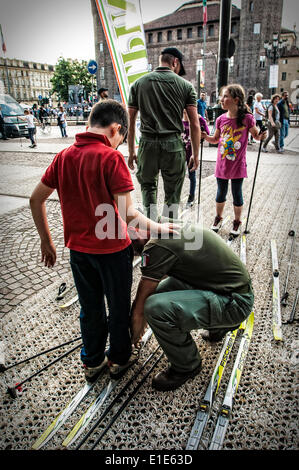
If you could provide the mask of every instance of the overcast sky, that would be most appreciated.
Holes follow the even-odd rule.
[[[95,54],[94,47],[93,22],[89,0],[0,0],[0,19],[7,50],[6,57],[33,61],[51,64],[56,64],[59,56],[89,60],[94,58]],[[185,2],[181,0],[140,0],[143,20],[145,22],[173,12]],[[283,26],[293,30],[294,23],[298,24],[296,30],[299,30],[299,0],[284,0],[283,21]],[[233,4],[240,7],[241,0],[233,0]],[[1,47],[1,55],[3,55]]]

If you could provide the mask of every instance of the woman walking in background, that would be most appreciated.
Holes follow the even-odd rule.
[[[281,123],[280,122],[280,113],[277,104],[280,99],[280,95],[274,94],[271,99],[271,103],[268,108],[268,119],[267,124],[268,132],[268,136],[264,143],[262,147],[262,152],[268,152],[267,148],[266,148],[268,144],[274,136],[275,140],[275,147],[277,151],[281,153],[279,143]]]

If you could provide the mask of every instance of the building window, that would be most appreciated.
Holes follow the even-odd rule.
[[[231,26],[231,33],[233,34],[237,32],[237,24],[236,23],[232,23]]]
[[[287,78],[287,73],[286,72],[282,72],[282,81],[285,81]]]
[[[262,69],[266,68],[265,67],[265,58],[266,60],[265,56],[260,56],[260,62],[259,67]]]
[[[150,33],[148,35],[148,43],[152,43],[153,41],[153,35],[154,34]]]
[[[101,67],[100,70],[100,80],[104,80],[105,78],[105,67]]]
[[[254,34],[260,34],[260,23],[255,23],[254,26],[254,31],[253,29]]]
[[[215,30],[214,25],[209,25],[208,30],[208,35],[210,36],[214,36],[215,34]]]
[[[202,38],[203,36],[203,28],[204,27],[200,26],[198,28],[197,34],[199,38]]]
[[[101,41],[99,44],[99,51],[102,52],[103,52],[103,44]]]
[[[167,31],[167,40],[170,41],[172,40],[172,31]]]
[[[178,29],[177,32],[177,38],[178,40],[182,40],[182,29]]]
[[[162,32],[158,32],[157,37],[157,42],[162,42]]]
[[[188,39],[192,38],[192,34],[193,30],[192,28],[188,28],[187,31],[187,38],[190,38]]]
[[[288,60],[287,59],[283,59],[282,62],[285,66],[288,62]]]
[[[250,1],[249,6],[249,11],[252,12],[253,12],[254,6],[254,5],[253,1]]]

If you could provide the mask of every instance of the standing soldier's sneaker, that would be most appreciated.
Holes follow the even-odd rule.
[[[218,232],[218,231],[221,227],[223,222],[223,218],[217,215],[214,220],[214,222],[212,226],[211,227],[212,230],[216,232]]]
[[[108,364],[108,358],[105,356],[104,360],[102,362],[99,366],[93,367],[89,367],[84,364],[84,366],[83,364],[84,370],[85,378],[87,382],[91,383],[95,382],[97,378],[98,378],[102,371]]]

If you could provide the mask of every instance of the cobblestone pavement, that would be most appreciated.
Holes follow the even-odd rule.
[[[247,237],[247,263],[255,291],[255,323],[253,336],[224,445],[224,449],[245,450],[263,450],[298,449],[298,397],[296,393],[299,347],[297,323],[283,326],[284,343],[275,344],[273,340],[272,327],[272,306],[270,241],[273,237],[277,241],[282,291],[286,275],[291,245],[289,230],[298,231],[298,156],[294,152],[278,155],[270,152],[261,156],[250,221],[250,233]],[[53,153],[29,152],[0,152],[0,197],[1,277],[0,286],[1,328],[7,366],[57,344],[67,341],[80,335],[78,317],[79,311],[77,302],[63,311],[55,299],[61,281],[72,284],[67,251],[64,246],[59,203],[55,192],[47,203],[49,222],[56,245],[58,257],[57,265],[51,271],[40,264],[39,241],[30,213],[28,198],[43,172],[53,157]],[[194,333],[204,364],[202,374],[174,392],[163,394],[153,391],[148,378],[130,405],[103,439],[98,449],[184,449],[193,423],[199,400],[203,396],[222,345],[205,345],[198,332]],[[28,450],[61,409],[84,383],[78,353],[74,353],[29,382],[14,401],[6,392],[7,386],[21,381],[59,354],[51,353],[2,373],[0,379],[1,405],[1,429],[0,448]],[[213,172],[216,149],[204,148],[207,157],[204,163],[201,200],[204,224],[209,225],[214,218],[215,184]],[[291,266],[288,290],[290,294],[287,308],[282,311],[283,320],[287,321],[298,285],[298,245],[296,236],[293,262]],[[245,213],[249,200],[257,153],[257,144],[248,153],[248,180],[244,181]],[[45,448],[57,449],[68,432],[80,417],[79,410]],[[211,436],[217,413],[216,407],[212,412],[211,424],[207,427],[203,442],[203,449]],[[141,364],[158,345],[153,337],[141,355]],[[10,211],[3,198],[14,195],[21,204]],[[231,365],[227,370],[216,406],[221,403],[231,369]],[[136,267],[134,279],[133,296],[141,274]],[[229,194],[225,214],[232,215],[232,202]],[[137,183],[134,195],[136,205],[140,204],[140,194]],[[184,201],[188,194],[188,178],[186,177],[183,193]],[[167,362],[164,356],[155,371],[166,366]],[[159,202],[163,201],[163,189],[160,181]],[[236,240],[231,248],[239,253],[239,244]],[[227,238],[229,226],[223,229],[222,236]],[[99,392],[104,379],[94,391]],[[95,398],[93,394],[85,406]],[[194,209],[190,217],[195,218]],[[105,421],[98,431],[103,430]]]

